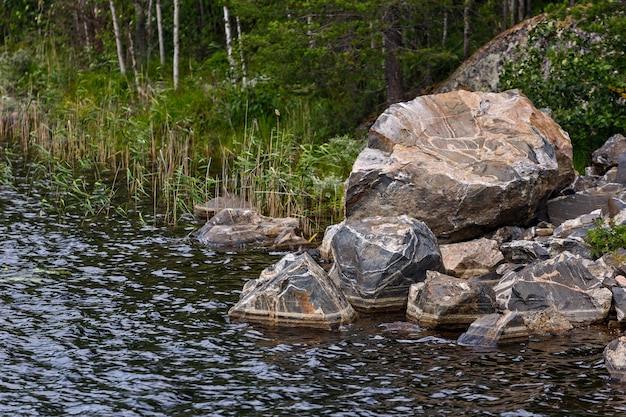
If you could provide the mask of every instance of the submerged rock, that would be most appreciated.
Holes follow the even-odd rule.
[[[603,354],[606,367],[612,379],[622,382],[626,381],[626,336],[622,336],[610,342],[605,348]]]
[[[356,312],[326,273],[306,252],[298,256],[289,253],[275,265],[263,271],[258,279],[247,282],[244,287],[239,302],[229,310],[228,314],[231,319],[237,319],[274,326],[307,327],[333,330],[344,324],[351,323],[356,317]]]
[[[253,210],[241,209],[224,209],[219,212],[204,225],[194,236],[203,244],[216,249],[227,249],[240,248],[250,244],[265,245],[271,245],[278,236],[287,231],[297,229],[300,222],[295,218],[272,218],[264,216]]]
[[[346,217],[356,219],[377,216],[391,216],[402,213],[425,222],[441,241],[454,242],[474,238],[505,225],[525,225],[533,219],[550,194],[570,184],[574,177],[571,143],[567,134],[551,118],[534,107],[530,101],[517,91],[486,93],[456,91],[444,94],[421,96],[409,102],[392,105],[378,119],[370,130],[368,147],[360,154],[346,183]]]
[[[418,323],[420,326],[432,328],[465,328],[479,317],[496,312],[496,304],[494,291],[490,285],[475,279],[468,280],[454,277],[433,271],[428,271],[426,280],[422,283],[413,284],[410,289],[407,308],[407,318]]]
[[[424,223],[404,215],[392,217],[375,217],[358,220],[347,220],[339,224],[332,237],[331,243],[332,253],[341,288],[350,302],[356,309],[366,311],[400,311],[405,307],[410,285],[425,280],[427,270],[442,270],[443,265],[436,238]]]
[[[457,341],[460,345],[471,346],[494,347],[501,343],[514,342],[527,339],[529,335],[528,330],[524,322],[523,315],[519,312],[507,311],[503,313],[495,313],[483,316],[472,323],[466,332],[460,335]]]

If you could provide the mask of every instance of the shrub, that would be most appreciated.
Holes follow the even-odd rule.
[[[591,229],[586,232],[586,240],[592,249],[591,253],[596,259],[607,253],[610,253],[620,248],[626,248],[626,225],[615,225],[613,221],[606,222],[601,218],[596,220],[594,229]]]
[[[580,172],[590,161],[591,153],[605,142],[612,135],[626,131],[626,100],[619,92],[626,84],[624,76],[626,72],[626,35],[625,12],[618,2],[605,1],[593,6],[571,11],[571,15],[580,17],[574,24],[569,20],[554,20],[563,17],[556,14],[540,23],[530,32],[528,46],[518,52],[516,59],[506,64],[500,82],[500,89],[518,88],[538,107],[547,107],[553,110],[554,118],[570,135],[574,149],[575,165]]]

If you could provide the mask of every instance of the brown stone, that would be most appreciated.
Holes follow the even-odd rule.
[[[457,243],[440,245],[444,266],[447,274],[460,278],[469,278],[482,275],[496,271],[497,266],[504,261],[504,257],[499,248],[498,242],[494,240],[483,238]]]

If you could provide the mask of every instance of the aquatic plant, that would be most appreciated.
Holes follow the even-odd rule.
[[[616,225],[613,219],[607,222],[601,218],[598,218],[594,224],[594,228],[587,231],[586,234],[586,241],[591,247],[591,253],[596,259],[607,253],[610,253],[620,248],[626,248],[626,225]]]

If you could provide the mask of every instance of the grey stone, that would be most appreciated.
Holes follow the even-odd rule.
[[[619,163],[619,159],[626,151],[626,137],[621,134],[616,134],[611,137],[599,148],[592,153],[592,162],[596,172],[600,175],[602,175],[614,167],[617,167]]]
[[[407,318],[418,323],[420,326],[432,328],[465,328],[479,317],[496,312],[495,294],[491,286],[485,282],[474,279],[467,280],[450,276],[434,271],[428,271],[426,280],[422,283],[413,284],[410,289],[407,308]]]
[[[506,242],[501,245],[501,250],[507,263],[514,263],[529,264],[538,260],[545,260],[550,258],[550,254],[548,249],[545,244],[539,242],[528,240],[517,240],[510,242]]]
[[[356,313],[337,286],[332,281],[325,272],[306,252],[298,256],[289,253],[275,265],[264,270],[258,279],[249,281],[244,286],[240,299],[227,313],[232,320],[240,320],[272,326],[305,327],[333,330],[344,324],[351,323],[356,317]]]
[[[578,217],[592,212],[598,209],[608,211],[608,200],[612,198],[624,199],[625,195],[625,189],[623,185],[614,183],[609,183],[570,195],[558,197],[548,201],[548,215],[551,223],[557,226],[567,220],[574,219]]]
[[[523,311],[540,311],[554,309],[560,312],[574,325],[598,323],[606,319],[609,313],[612,296],[611,291],[602,285],[604,277],[598,278],[600,271],[595,270],[591,273],[590,268],[602,269],[599,265],[572,254],[565,252],[555,258],[532,264],[518,272],[508,272],[494,288],[500,310]]]
[[[424,223],[406,216],[365,218],[360,220],[346,220],[340,224],[331,241],[332,254],[340,281],[340,286],[348,299],[356,309],[367,311],[400,311],[405,307],[410,285],[425,280],[427,270],[444,270],[436,238]]]
[[[620,336],[620,337],[610,342],[604,349],[603,353],[605,365],[612,379],[622,382],[626,381],[626,336]]]
[[[218,249],[235,249],[250,245],[271,245],[279,235],[287,230],[292,230],[298,228],[299,220],[295,218],[272,218],[264,216],[253,210],[239,209],[223,209],[207,222],[195,235],[199,242],[207,246]]]
[[[520,312],[506,311],[502,313],[495,313],[483,316],[474,321],[464,333],[459,336],[457,343],[461,345],[468,346],[495,347],[499,344],[528,340],[529,332],[524,322],[523,316]]]

